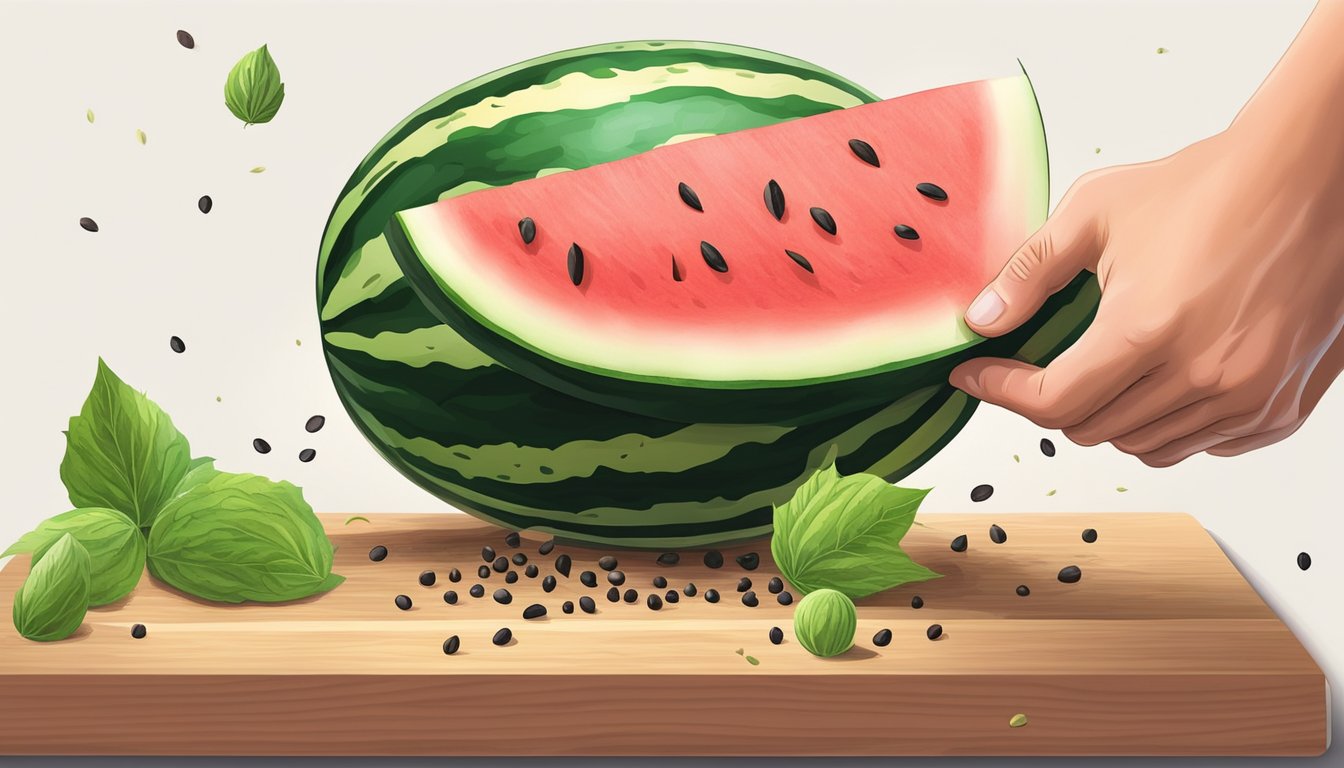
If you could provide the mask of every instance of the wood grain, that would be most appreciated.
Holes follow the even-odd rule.
[[[764,587],[774,572],[766,540],[726,547],[723,569],[704,567],[701,550],[683,551],[678,566],[658,567],[651,552],[615,552],[641,602],[613,604],[577,580],[604,552],[561,543],[549,557],[537,555],[535,540],[511,550],[499,531],[459,515],[375,515],[369,523],[324,515],[346,583],[328,595],[285,605],[218,606],[194,600],[146,577],[131,598],[91,613],[77,636],[50,645],[26,642],[6,623],[0,633],[0,750],[4,754],[373,754],[1072,755],[1124,754],[1315,755],[1327,748],[1326,680],[1316,664],[1191,517],[1163,514],[925,515],[904,542],[912,556],[945,576],[860,601],[857,647],[837,659],[812,658],[791,637],[791,608],[778,605]],[[476,579],[484,543],[504,554],[523,552],[547,574],[561,551],[575,560],[571,576],[545,595],[537,577],[509,585],[515,600],[506,607],[489,599],[504,578]],[[656,574],[676,589],[693,580],[700,594],[651,612],[642,602]],[[0,574],[0,613],[6,614],[28,563],[17,557]],[[599,601],[597,615],[561,615],[559,604],[585,593]],[[734,586],[743,574],[753,579],[761,607],[743,607]],[[749,550],[761,554],[761,568],[747,573],[732,558]],[[1070,563],[1083,568],[1081,583],[1062,585],[1055,574]],[[524,622],[521,609],[534,601],[549,607],[547,619]],[[494,647],[489,638],[503,625],[515,632],[510,646]],[[1008,543],[992,545],[987,530],[992,521],[1008,530]],[[451,658],[440,651],[445,637],[459,635],[463,649]],[[870,639],[880,627],[893,630],[891,645],[876,649]],[[438,584],[426,589],[416,579],[425,568],[438,572]],[[370,562],[367,551],[378,543],[390,549],[386,561]],[[968,533],[970,550],[954,554],[947,542]],[[392,600],[400,592],[414,598],[414,609],[400,612]],[[946,632],[938,642],[927,641],[924,628],[936,621]],[[767,642],[772,625],[786,630],[782,646]],[[143,641],[128,636],[134,622],[150,628]],[[716,606],[701,597],[710,586],[724,595]],[[1029,726],[1009,728],[1011,715],[1027,713]],[[1097,543],[1081,542],[1084,527],[1099,529]],[[487,597],[473,600],[466,592],[480,580]],[[460,567],[463,582],[448,584],[447,571]],[[458,591],[459,605],[442,601],[446,589]],[[1023,582],[1033,590],[1024,599],[1013,592]],[[926,601],[919,611],[909,605],[914,593]]]

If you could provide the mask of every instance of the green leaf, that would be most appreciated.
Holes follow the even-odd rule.
[[[60,475],[74,507],[104,507],[120,511],[142,528],[150,526],[156,513],[172,495],[189,466],[190,448],[187,440],[175,427],[171,419],[153,402],[127,385],[100,359],[94,385],[78,416],[72,418],[67,433],[67,448],[60,467]]]
[[[263,46],[243,56],[228,74],[224,91],[226,105],[230,111],[247,125],[269,122],[275,117],[284,99],[284,86],[277,66],[269,53],[267,45]]]
[[[174,497],[180,496],[195,487],[206,482],[221,473],[214,468],[214,457],[198,457],[191,460],[187,471],[177,485],[173,493]]]
[[[27,577],[15,595],[12,614],[15,627],[22,636],[35,641],[51,641],[64,639],[78,629],[86,613],[89,602],[91,575],[91,564],[88,552],[71,534],[66,533],[41,557],[35,561]]]
[[[151,574],[179,590],[209,600],[233,603],[245,601],[276,602],[298,599],[332,589],[344,579],[331,573],[333,548],[318,520],[296,486],[249,474],[218,473],[173,499],[161,512],[150,531],[148,561]]]
[[[804,594],[823,588],[834,589],[856,599],[906,583],[936,578],[938,574],[913,562],[899,546],[928,490],[905,489],[890,485],[880,477],[863,474],[841,477],[832,464],[818,471],[798,489],[792,499],[774,508],[774,535],[770,546],[776,562],[790,583]]]
[[[45,520],[2,553],[0,557],[21,553],[34,553],[34,562],[40,560],[65,535],[71,535],[84,547],[91,561],[91,580],[88,605],[95,606],[111,603],[129,594],[138,583],[145,567],[146,549],[145,539],[134,522],[118,511],[104,508],[82,508],[68,511]]]

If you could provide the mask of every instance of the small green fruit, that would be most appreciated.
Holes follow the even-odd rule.
[[[819,589],[803,597],[794,613],[794,632],[799,643],[813,655],[824,657],[836,656],[850,649],[853,645],[857,622],[856,609],[849,597],[838,591],[830,589]]]

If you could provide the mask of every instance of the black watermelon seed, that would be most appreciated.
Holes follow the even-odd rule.
[[[792,604],[794,598],[791,593],[787,591],[783,591],[777,595],[777,601],[780,605],[787,606]]]
[[[538,550],[538,554],[544,556],[549,555],[553,550],[555,546],[555,540],[551,539],[546,541],[539,545]]]
[[[603,557],[598,560],[598,565],[602,570],[611,571],[617,568],[619,563],[616,557],[608,555]]]
[[[491,571],[490,567],[486,565],[481,565],[478,569],[478,578],[484,579],[488,579],[490,577]]]
[[[596,605],[594,600],[589,596],[580,596],[578,603],[580,610],[588,614],[592,614],[596,612]]]
[[[131,636],[135,639],[143,639],[147,634],[147,629],[145,625],[137,623],[132,626],[131,631]]]
[[[798,265],[810,273],[814,273],[814,269],[808,260],[800,254],[791,250],[785,249],[785,253]]]
[[[1309,553],[1305,552],[1300,552],[1297,557],[1297,564],[1300,569],[1304,571],[1308,570],[1311,567],[1312,559]]]
[[[449,573],[448,577],[450,582],[455,583],[460,582],[462,577],[461,572],[458,568],[452,568]]]
[[[507,557],[501,555],[495,558],[492,565],[493,570],[500,573],[506,572],[509,568],[509,561]]]
[[[700,200],[694,190],[683,182],[678,183],[678,193],[682,201],[688,206],[698,211],[703,212],[703,208]]]
[[[445,655],[453,655],[460,649],[460,639],[458,635],[453,635],[444,642],[442,648]]]
[[[920,595],[914,595],[911,600],[911,607],[914,609],[921,609],[924,605],[924,601]]]
[[[517,582],[519,578],[518,573],[514,571],[510,571],[505,574],[505,582],[508,584],[513,584]]]
[[[487,545],[482,548],[481,553],[481,557],[484,562],[489,563],[495,560],[496,556],[495,550],[492,547]]]
[[[380,562],[388,556],[388,551],[387,547],[380,545],[372,547],[369,553],[369,559],[374,562]]]
[[[741,592],[745,592],[752,588],[752,580],[747,577],[741,577],[737,584],[736,591]]]
[[[674,257],[672,260],[672,275],[675,282],[680,282],[684,280],[680,270],[678,263]]]
[[[892,631],[888,628],[882,628],[873,637],[873,645],[880,647],[886,647],[890,642],[892,638]]]
[[[213,203],[212,198],[208,195],[203,195],[198,200],[198,209],[203,214],[208,214],[212,209]]]
[[[990,498],[994,492],[993,486],[986,484],[982,484],[974,487],[970,493],[970,499],[974,502],[982,502]]]
[[[523,610],[522,617],[525,620],[530,620],[545,617],[547,613],[546,607],[540,604],[531,604]]]
[[[519,552],[513,555],[511,559],[514,564],[521,566],[527,564],[527,558],[525,553]]]
[[[510,532],[505,535],[504,540],[507,546],[515,548],[521,545],[521,538],[519,533],[515,531],[516,532]]]
[[[1053,442],[1047,438],[1042,438],[1040,442],[1040,450],[1043,455],[1047,457],[1054,457],[1056,454],[1056,448]]]
[[[575,605],[573,601],[563,601],[561,609],[563,614],[573,614],[574,612]]]
[[[412,600],[409,596],[402,594],[404,595],[397,595],[394,600],[396,607],[404,611],[411,609],[412,605],[413,605]]]
[[[1088,528],[1083,531],[1081,535],[1082,540],[1086,543],[1095,543],[1098,538],[1098,532],[1092,528]]]
[[[829,212],[822,208],[818,207],[813,207],[809,209],[811,217],[818,226],[829,234],[834,236],[837,232],[837,226],[835,221]]]
[[[915,229],[907,225],[901,224],[897,224],[894,228],[894,232],[899,238],[907,240],[918,240],[920,236]]]
[[[930,199],[941,202],[947,200],[948,196],[945,190],[939,186],[929,182],[921,182],[916,185],[916,190],[922,195]]]
[[[736,557],[735,559],[739,566],[747,570],[754,570],[759,566],[760,560],[759,554],[755,552],[750,552]]]
[[[965,552],[968,547],[968,537],[963,534],[954,538],[951,543],[951,549],[955,552]]]
[[[1026,585],[1018,585],[1015,591],[1018,596],[1025,597],[1030,595],[1030,588]]]
[[[596,574],[592,571],[585,570],[580,575],[580,580],[583,585],[591,588],[597,586],[597,581]]]
[[[776,626],[770,629],[768,633],[769,641],[776,646],[782,644],[784,637],[782,629]]]
[[[571,572],[572,560],[570,555],[563,553],[556,558],[554,567],[558,573],[568,578]]]
[[[436,573],[432,570],[427,570],[420,573],[419,578],[419,583],[423,586],[429,587],[434,585],[436,581]]]
[[[1075,565],[1071,565],[1062,569],[1058,575],[1058,580],[1064,583],[1071,584],[1080,581],[1082,574],[1081,569]]]
[[[174,352],[180,354],[185,352],[186,347],[184,342],[179,336],[172,336],[170,339],[170,349]]]
[[[522,241],[526,244],[530,244],[534,241],[536,234],[536,226],[534,220],[529,217],[525,217],[518,222],[518,227]]]
[[[656,588],[662,589],[667,587],[667,581],[665,577],[661,576],[655,576],[652,580],[652,585]]]
[[[864,162],[874,167],[880,167],[880,163],[877,155],[873,148],[865,141],[858,139],[849,139],[848,146],[855,155]]]
[[[989,536],[992,542],[996,544],[1004,544],[1007,540],[1007,535],[1005,530],[996,523],[989,528]]]
[[[255,438],[252,442],[252,446],[257,453],[266,454],[271,451],[271,446],[267,441],[261,438]]]
[[[443,597],[445,603],[452,605],[458,603],[458,596],[457,591],[449,590],[444,592]]]
[[[702,241],[700,245],[700,252],[705,262],[715,271],[721,273],[726,273],[728,270],[728,266],[721,253],[710,243]]]
[[[637,602],[639,595],[637,590],[630,588],[625,591],[623,595],[624,602],[632,604]]]
[[[498,630],[494,635],[492,639],[493,644],[497,646],[503,646],[508,644],[512,639],[512,633],[510,629],[506,627]]]
[[[325,424],[325,417],[321,415],[314,415],[307,420],[304,427],[306,432],[311,433],[315,433],[321,430]]]
[[[678,603],[681,595],[674,589],[667,591],[665,595],[665,601],[671,604]]]
[[[785,210],[785,198],[781,187],[775,180],[771,179],[767,184],[764,191],[764,198],[767,209],[776,220],[782,220]]]
[[[724,560],[723,556],[718,550],[710,550],[704,554],[703,561],[706,566],[712,569],[716,569],[722,567]]]
[[[741,602],[748,607],[756,607],[760,604],[758,598],[755,592],[749,590],[742,595]]]
[[[711,588],[705,591],[704,600],[709,603],[718,603],[720,598],[718,591],[715,589]]]
[[[304,463],[312,462],[316,455],[316,451],[311,448],[306,448],[301,450],[298,456],[299,460]]]
[[[609,602],[616,603],[620,601],[620,590],[616,587],[613,586],[607,591],[606,596]]]
[[[697,593],[697,589],[696,585],[692,582],[688,582],[683,588],[683,592],[686,596],[691,597],[695,596]]]
[[[580,247],[576,243],[572,243],[567,256],[567,266],[569,276],[573,285],[578,286],[582,283],[584,271],[584,262],[583,253]]]
[[[674,552],[669,552],[658,555],[657,564],[661,566],[674,566],[678,564],[680,560],[679,554]]]
[[[195,43],[193,36],[188,32],[184,30],[177,30],[176,35],[177,42],[183,47],[187,49],[194,49]]]
[[[772,577],[768,583],[767,589],[772,594],[778,594],[783,591],[783,581],[778,577]]]
[[[536,578],[539,574],[539,567],[535,564],[527,564],[525,571],[525,575],[529,578]]]
[[[548,574],[542,581],[542,587],[544,592],[549,593],[553,591],[556,588],[557,584],[555,577]]]
[[[474,598],[479,598],[484,596],[484,586],[480,584],[475,584],[469,589],[469,594]]]
[[[942,636],[943,630],[942,626],[939,624],[933,624],[928,627],[926,634],[929,640],[936,640]]]
[[[661,609],[663,606],[663,600],[656,594],[649,594],[646,599],[646,603],[649,608],[656,611]]]
[[[495,602],[504,605],[510,604],[512,600],[512,596],[509,590],[504,588],[496,589],[492,596]]]
[[[607,577],[608,582],[615,586],[620,586],[624,584],[626,579],[625,574],[619,570],[615,570],[608,572]]]
[[[87,217],[82,217],[79,221],[80,227],[89,232],[99,232],[99,226],[94,219]]]

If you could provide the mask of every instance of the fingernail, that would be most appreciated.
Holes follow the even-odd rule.
[[[980,326],[986,326],[992,323],[1001,316],[1006,307],[1001,297],[992,289],[986,289],[976,298],[967,311],[965,317],[970,324]]]

